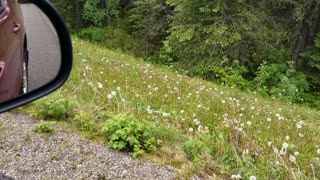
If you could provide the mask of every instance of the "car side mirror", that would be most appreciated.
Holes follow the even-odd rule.
[[[69,32],[63,19],[56,9],[52,6],[50,2],[46,0],[25,0],[21,1],[11,0],[0,0],[0,113],[4,112],[25,104],[48,94],[62,86],[69,76],[72,66],[72,46]]]

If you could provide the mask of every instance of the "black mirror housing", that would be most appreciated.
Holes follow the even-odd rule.
[[[29,0],[25,2],[34,4],[36,6],[47,16],[54,28],[58,37],[60,49],[61,59],[61,63],[59,71],[56,77],[45,85],[26,94],[9,100],[4,102],[0,102],[0,113],[2,113],[20,106],[24,105],[28,103],[44,96],[52,92],[60,87],[64,84],[68,77],[71,71],[72,65],[72,47],[71,38],[66,25],[62,17],[59,13],[54,7],[48,0]],[[24,3],[25,1],[21,2]]]

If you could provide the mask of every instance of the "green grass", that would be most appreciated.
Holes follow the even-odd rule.
[[[74,65],[72,73],[67,83],[60,89],[45,99],[65,99],[74,103],[73,111],[77,112],[86,113],[86,120],[90,119],[96,127],[94,134],[98,136],[103,123],[111,116],[118,114],[132,114],[137,120],[154,123],[157,128],[156,137],[163,142],[160,150],[145,157],[154,161],[165,164],[169,164],[179,169],[186,177],[195,172],[206,177],[216,175],[221,178],[229,178],[233,175],[240,175],[245,179],[255,175],[259,180],[267,177],[271,179],[299,179],[320,178],[320,155],[316,152],[320,147],[320,113],[302,106],[286,104],[277,99],[265,99],[252,92],[243,92],[229,87],[221,86],[200,79],[188,77],[175,71],[169,67],[160,67],[149,64],[139,59],[117,52],[108,50],[83,40],[73,37],[74,53]],[[285,143],[289,144],[283,156],[281,149]],[[31,105],[32,112],[37,111],[36,102]]]

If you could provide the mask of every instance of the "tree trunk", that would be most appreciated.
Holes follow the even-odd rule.
[[[304,15],[304,17],[301,26],[299,36],[292,51],[292,61],[295,68],[297,68],[298,61],[300,53],[301,53],[306,46],[307,45],[309,44],[312,39],[312,35],[314,32],[314,24],[316,24],[319,22],[314,22],[314,16],[313,16],[316,12],[314,11],[317,11],[317,0],[313,0],[311,3],[310,7],[309,7]]]
[[[76,0],[74,1],[75,5],[75,27],[78,28],[81,26],[81,7],[80,0]]]

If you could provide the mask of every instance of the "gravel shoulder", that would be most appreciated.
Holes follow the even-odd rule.
[[[140,160],[135,160],[126,154],[108,149],[103,143],[87,140],[80,135],[67,130],[63,130],[57,126],[55,133],[49,134],[39,134],[34,132],[34,126],[39,122],[25,115],[17,114],[0,114],[0,180],[13,178],[14,179],[149,179],[176,179],[177,175],[171,167],[161,167],[149,162],[143,162]]]

